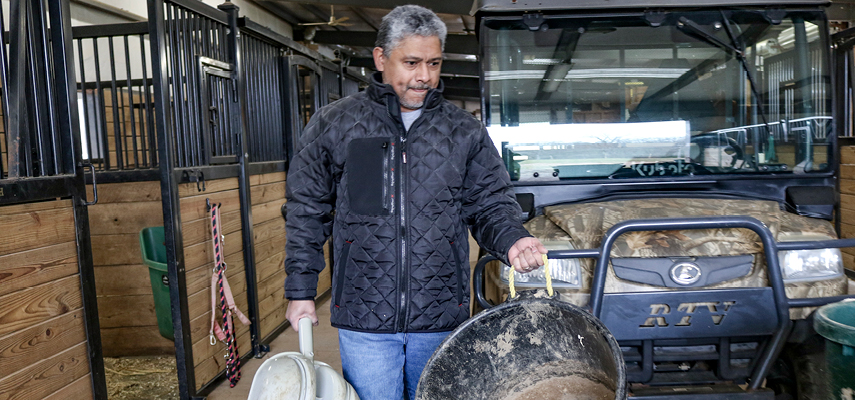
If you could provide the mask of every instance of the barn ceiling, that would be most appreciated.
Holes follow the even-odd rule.
[[[437,13],[447,26],[448,32],[445,49],[445,60],[442,71],[447,97],[471,100],[478,98],[478,44],[475,35],[475,18],[469,15],[472,3],[468,1],[396,0],[325,0],[319,1],[305,0],[298,2],[275,0],[256,0],[255,2],[293,25],[295,39],[325,45],[339,50],[348,60],[349,65],[374,69],[371,52],[382,17],[397,5],[414,4],[425,6]]]

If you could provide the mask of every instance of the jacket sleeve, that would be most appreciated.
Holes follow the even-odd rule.
[[[482,125],[478,136],[469,153],[466,178],[464,182],[464,190],[463,209],[467,223],[471,226],[473,236],[479,244],[495,257],[509,265],[507,254],[514,243],[521,238],[533,236],[523,226],[521,220],[522,211],[516,200],[509,176],[496,149],[485,128]]]
[[[321,113],[315,114],[305,128],[298,145],[298,150],[290,163],[286,183],[287,214],[286,219],[286,250],[285,269],[287,276],[285,282],[285,297],[291,300],[314,299],[317,293],[318,274],[325,268],[323,245],[330,236],[333,223],[332,212],[335,202],[335,185],[332,172],[332,157],[329,151],[329,141]]]

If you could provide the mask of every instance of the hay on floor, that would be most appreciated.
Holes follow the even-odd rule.
[[[177,399],[179,395],[175,356],[148,356],[145,357],[104,358],[108,396],[109,400],[144,400]]]

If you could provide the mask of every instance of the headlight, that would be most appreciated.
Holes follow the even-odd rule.
[[[558,288],[577,287],[581,287],[581,269],[579,259],[550,259],[549,264],[553,287]],[[546,283],[544,267],[539,267],[531,272],[523,274],[514,271],[514,277],[515,285],[526,287],[545,287]],[[556,241],[544,241],[543,243],[547,250],[569,250],[574,248],[570,242]],[[511,269],[509,266],[503,264],[501,270],[501,279],[506,285],[508,282],[508,274]]]
[[[778,253],[779,262],[782,270],[784,282],[793,282],[822,280],[837,277],[843,275],[842,256],[840,249],[836,248],[829,248],[825,249],[784,251]]]

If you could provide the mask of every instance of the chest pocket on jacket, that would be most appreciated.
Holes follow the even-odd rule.
[[[348,201],[352,213],[368,215],[386,215],[390,213],[391,205],[391,190],[392,180],[391,171],[392,137],[375,137],[373,138],[360,138],[352,140],[348,145],[345,169],[347,180]]]

